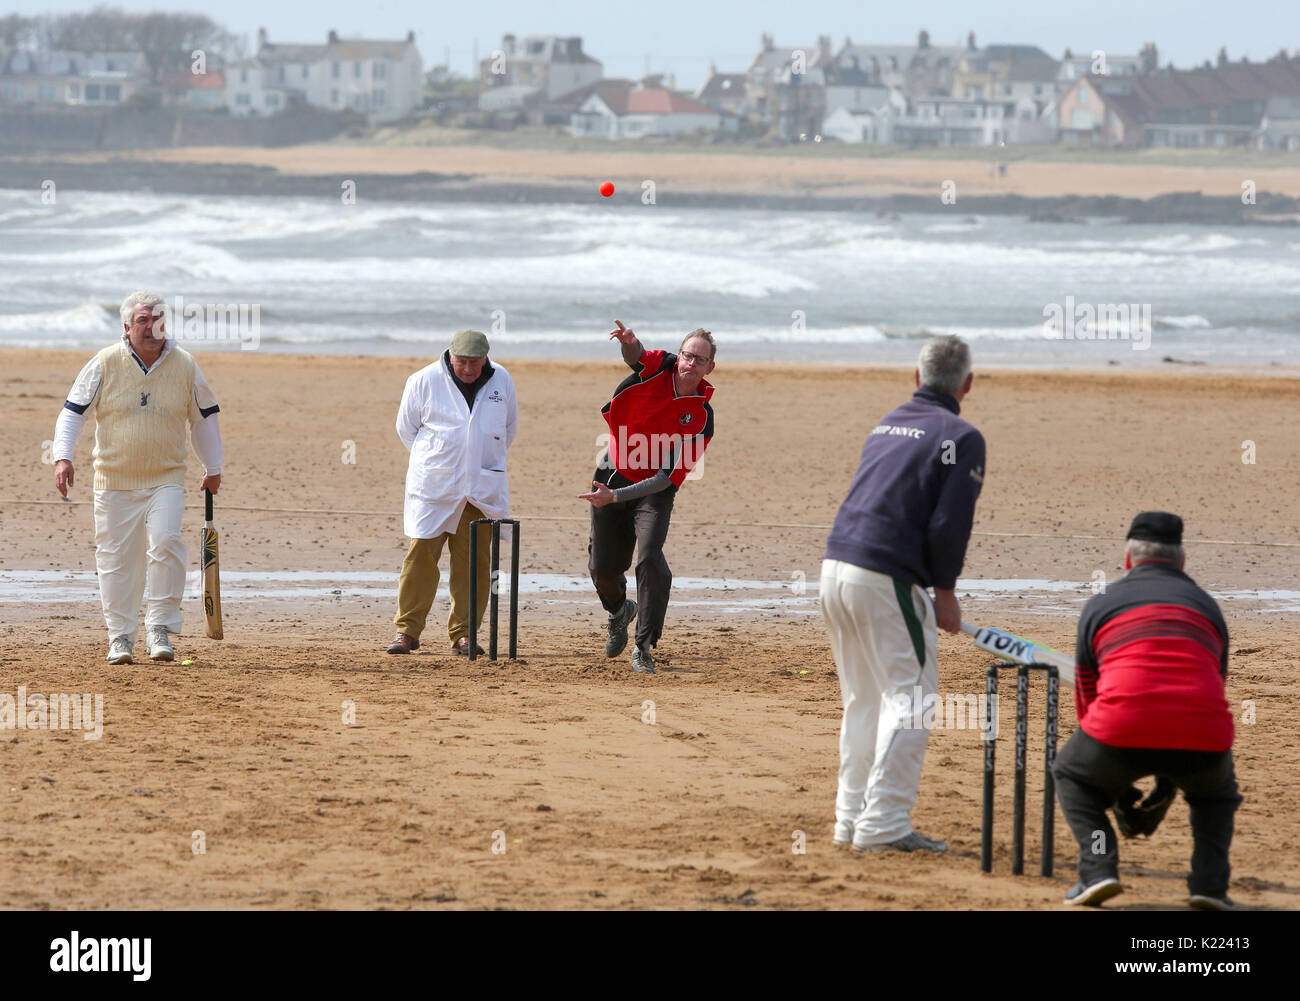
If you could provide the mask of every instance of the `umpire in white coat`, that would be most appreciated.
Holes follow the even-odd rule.
[[[394,655],[417,650],[439,582],[438,562],[445,543],[450,545],[450,600],[448,631],[453,650],[460,655],[468,652],[468,585],[470,524],[476,519],[509,517],[509,499],[506,458],[519,426],[515,386],[506,368],[488,361],[489,341],[480,331],[461,330],[439,360],[412,375],[406,383],[396,423],[397,432],[410,453],[405,492],[404,529],[411,542],[400,573],[396,634],[387,650]],[[475,627],[481,623],[490,590],[490,548],[480,538]]]

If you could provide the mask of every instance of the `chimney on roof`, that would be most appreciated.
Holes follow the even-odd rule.
[[[925,29],[921,29],[918,35],[917,46],[918,49],[925,49],[929,47],[930,43],[930,35]]]
[[[761,36],[761,45],[762,51],[767,52],[772,50],[774,46],[773,36],[769,33],[764,32]]]
[[[1217,63],[1218,67],[1223,67],[1227,65],[1229,61],[1227,53],[1226,47],[1221,47],[1217,56]]]
[[[977,47],[976,42],[976,37],[975,33],[972,29],[968,34],[967,39],[967,48],[972,51],[976,50]]]
[[[832,58],[832,44],[830,36],[826,35],[819,35],[817,41],[818,44],[819,62],[823,65],[829,64]]]
[[[327,43],[331,45],[336,45],[339,41],[339,37],[337,31],[332,29],[328,32],[327,39]]]
[[[1141,73],[1146,74],[1154,73],[1159,68],[1159,63],[1157,46],[1153,43],[1148,42],[1143,45],[1140,55]]]
[[[502,36],[502,51],[508,58],[514,55],[515,44],[516,40],[515,35],[507,33]]]
[[[257,36],[258,50],[265,48],[267,44],[267,30],[263,27],[258,28]]]
[[[408,43],[414,43],[415,39],[415,33],[413,29],[409,30],[408,29],[407,40]]]

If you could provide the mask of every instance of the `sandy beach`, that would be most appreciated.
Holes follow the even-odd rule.
[[[991,154],[962,160],[930,158],[785,155],[768,151],[686,152],[658,149],[504,149],[489,145],[439,143],[428,145],[353,145],[340,142],[275,148],[193,147],[121,153],[68,154],[60,159],[83,163],[127,162],[214,165],[253,165],[295,175],[414,174],[422,171],[467,175],[479,184],[596,185],[607,179],[639,191],[643,180],[651,179],[665,192],[872,198],[891,195],[939,196],[946,181],[953,181],[956,197],[1017,195],[1025,198],[1094,197],[1150,198],[1180,192],[1198,192],[1206,196],[1240,198],[1243,181],[1254,181],[1256,191],[1300,197],[1300,169],[1287,163],[1209,166],[1148,163],[1135,157],[1122,162],[1012,161],[1006,176],[990,176]]]
[[[392,425],[405,377],[432,359],[195,352],[220,400],[227,459],[216,509],[226,574],[314,571],[338,577],[325,596],[228,602],[225,641],[207,640],[191,593],[176,665],[107,666],[98,601],[6,598],[0,633],[0,691],[104,693],[104,735],[0,731],[0,869],[25,875],[0,887],[0,908],[1057,908],[1073,877],[1073,843],[1058,810],[1054,878],[1008,876],[1010,751],[1004,752],[995,873],[978,873],[980,733],[952,728],[933,732],[914,819],[919,829],[950,841],[946,857],[853,856],[831,848],[840,696],[821,621],[798,583],[816,580],[826,533],[875,420],[911,393],[911,370],[729,366],[720,334],[715,437],[701,474],[678,497],[667,555],[676,577],[771,582],[763,600],[732,608],[720,586],[677,592],[660,649],[661,674],[642,678],[603,656],[603,613],[593,595],[526,593],[521,602],[519,661],[469,664],[452,656],[442,633],[446,601],[435,603],[423,651],[408,658],[386,656],[393,602],[350,583],[367,574],[396,574],[404,551],[400,507],[406,455]],[[1152,373],[982,371],[976,354],[976,384],[962,411],[988,439],[988,472],[963,579],[1067,581],[1077,603],[1098,571],[1111,580],[1122,572],[1123,533],[1136,510],[1164,507],[1186,519],[1188,571],[1203,587],[1240,596],[1225,605],[1233,652],[1227,695],[1238,712],[1236,763],[1244,797],[1233,848],[1233,896],[1250,908],[1294,908],[1300,888],[1300,818],[1279,789],[1300,764],[1299,617],[1266,595],[1300,582],[1300,509],[1293,503],[1300,444],[1293,430],[1300,378],[1186,370]],[[503,361],[518,385],[522,429],[508,459],[514,515],[521,519],[524,573],[585,576],[586,506],[578,500],[599,454],[600,406],[623,374],[612,350],[609,364]],[[0,350],[0,456],[11,473],[0,495],[0,583],[42,571],[93,572],[89,432],[78,449],[72,503],[60,501],[43,455],[66,392],[88,352]],[[1154,840],[1121,845],[1122,907],[1183,907],[1190,835],[1181,799]],[[966,613],[1072,651],[1074,618],[1015,588],[962,599]],[[325,149],[238,152],[302,169],[338,170],[359,155],[409,171],[431,152]],[[743,185],[799,176],[778,157],[692,165],[662,156],[676,183],[705,183],[715,168]],[[986,660],[964,637],[940,637],[940,692],[982,692]],[[1099,190],[1185,182],[1077,167]],[[1031,803],[1041,786],[1042,695],[1036,688],[1030,729]],[[193,568],[201,515],[193,461],[185,531]],[[573,179],[578,162],[532,154],[534,172]],[[455,149],[432,170],[487,168],[472,149]],[[613,158],[587,167],[587,177],[639,168]],[[1062,698],[1061,741],[1075,728],[1072,698]],[[901,163],[860,164],[881,184]],[[830,185],[859,182],[812,163]],[[183,150],[174,156],[230,156],[231,151]],[[356,724],[341,722],[343,702],[356,703]],[[791,853],[796,831],[806,832],[807,854]],[[1300,171],[1275,180],[1300,194]],[[204,831],[206,854],[192,853],[193,831]],[[1028,853],[1036,859],[1038,826],[1029,824]],[[1028,170],[1011,183],[1049,185]],[[1226,171],[1200,183],[1234,184]],[[499,830],[509,850],[491,852]]]

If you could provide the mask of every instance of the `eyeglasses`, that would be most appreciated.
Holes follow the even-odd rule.
[[[681,351],[678,356],[691,365],[699,364],[703,365],[708,364],[711,360],[709,357],[685,351]]]

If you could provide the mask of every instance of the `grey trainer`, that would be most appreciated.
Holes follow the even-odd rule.
[[[653,658],[648,648],[638,646],[634,648],[631,660],[633,669],[635,673],[656,674]]]
[[[133,664],[133,643],[130,636],[124,634],[111,638],[109,651],[106,657],[107,662],[111,664]]]
[[[1194,909],[1203,910],[1228,911],[1236,909],[1236,903],[1225,893],[1220,895],[1198,894],[1189,895],[1189,906]]]
[[[856,851],[898,851],[902,852],[923,851],[935,853],[945,853],[948,847],[946,842],[930,838],[915,831],[908,834],[892,842],[861,846],[855,843],[852,848]]]
[[[1123,889],[1118,879],[1114,877],[1103,877],[1085,886],[1082,881],[1077,882],[1065,895],[1064,903],[1068,905],[1097,907],[1105,901],[1122,893]]]
[[[163,626],[150,626],[147,634],[149,655],[151,659],[159,661],[174,661],[174,651],[170,641],[167,628]]]
[[[627,599],[619,613],[609,617],[608,626],[608,634],[605,651],[607,657],[611,658],[616,657],[624,651],[628,641],[628,631],[629,623],[635,618],[637,607],[634,601]]]

